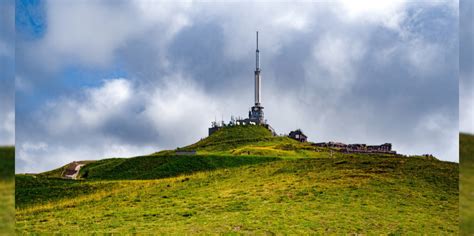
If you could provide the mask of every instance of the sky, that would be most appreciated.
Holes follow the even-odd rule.
[[[473,67],[474,63],[474,1],[466,0],[460,0],[460,48],[459,52],[460,56],[460,107],[459,111],[460,119],[460,131],[467,133],[474,134],[474,71]]]
[[[259,30],[259,44],[262,74],[262,101],[267,121],[282,135],[300,127],[313,142],[333,141],[374,144],[392,143],[394,149],[403,154],[433,154],[443,160],[458,162],[459,104],[459,10],[457,1],[389,1],[368,1],[364,4],[345,1],[288,4],[284,3],[211,3],[144,1],[57,1],[23,0],[17,2],[15,19],[16,23],[16,173],[46,171],[73,161],[136,156],[187,145],[207,136],[208,126],[216,119],[230,120],[230,116],[246,116],[253,103],[253,77],[255,62],[255,31]]]
[[[14,145],[15,141],[15,109],[14,96],[15,92],[14,73],[15,49],[14,46],[15,28],[14,15],[15,9],[13,1],[5,0],[7,1],[0,1],[0,146],[9,145]]]

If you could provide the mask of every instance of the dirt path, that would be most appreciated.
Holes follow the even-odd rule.
[[[72,163],[66,170],[64,174],[65,179],[66,178],[73,179],[77,179],[77,177],[82,166],[84,166],[84,164],[74,163]]]

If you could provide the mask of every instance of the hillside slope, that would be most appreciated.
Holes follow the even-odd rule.
[[[207,171],[222,168],[229,168],[277,160],[273,157],[251,156],[240,156],[231,158],[224,156],[203,155],[191,156],[178,156],[172,155],[170,156],[148,156],[136,157],[128,159],[107,159],[95,162],[87,165],[81,169],[80,177],[84,179],[110,180],[115,179],[125,179],[129,180],[138,179],[154,179],[170,177],[202,171]]]
[[[17,175],[16,203],[17,213],[16,217],[17,233],[34,232],[69,232],[184,234],[235,233],[268,234],[276,233],[299,234],[311,233],[330,234],[370,233],[375,234],[423,234],[458,233],[458,168],[458,164],[423,158],[372,154],[346,154],[323,148],[316,148],[307,143],[300,143],[284,137],[273,137],[258,127],[232,127],[179,150],[197,150],[197,155],[178,156],[174,151],[164,151],[148,156],[125,159],[107,159],[87,164],[81,171],[81,180],[64,180],[45,175]]]
[[[322,157],[327,156],[325,152],[321,152],[322,148],[313,147],[307,143],[300,143],[286,137],[275,137],[266,128],[259,126],[235,126],[219,130],[211,136],[201,140],[194,144],[175,150],[169,150],[156,153],[151,155],[128,158],[113,158],[96,161],[80,162],[86,164],[80,171],[79,178],[93,180],[112,180],[125,179],[129,180],[138,179],[153,179],[177,176],[177,175],[193,173],[199,171],[204,171],[248,165],[277,160],[279,156],[285,158],[308,157]],[[60,178],[65,169],[67,165],[57,169],[40,174],[39,176]],[[192,151],[196,151],[197,155],[177,155],[175,151]]]
[[[460,227],[462,235],[474,235],[474,135],[461,134],[460,137]]]
[[[14,195],[15,188],[14,173],[15,163],[14,161],[15,151],[14,147],[0,147],[0,235],[14,235],[15,218]]]

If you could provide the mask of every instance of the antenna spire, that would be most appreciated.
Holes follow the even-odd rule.
[[[256,44],[257,48],[256,46],[258,52],[258,31],[256,31]]]
[[[260,63],[258,44],[258,31],[256,31],[256,70],[259,71],[260,69]]]

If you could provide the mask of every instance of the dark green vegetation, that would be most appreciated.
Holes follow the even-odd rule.
[[[115,179],[156,179],[177,176],[183,174],[188,174],[199,171],[207,171],[222,168],[229,168],[277,160],[277,158],[271,157],[249,156],[239,156],[230,158],[225,156],[202,155],[198,156],[163,156],[154,155],[150,156],[137,157],[129,159],[107,159],[95,162],[88,165],[81,169],[81,178],[102,180]]]
[[[15,184],[14,179],[14,161],[15,151],[14,147],[0,147],[0,235],[14,235],[15,218],[14,197]]]
[[[462,235],[474,235],[474,136],[465,134],[461,134],[460,137],[460,231]]]
[[[104,188],[111,188],[115,184],[107,184],[99,182],[85,181],[74,181],[56,178],[47,178],[31,175],[16,175],[16,179],[17,185],[21,184],[21,188],[17,186],[15,193],[16,208],[25,208],[31,206],[52,202],[66,198],[72,198],[93,193]]]
[[[15,167],[14,157],[15,155],[15,148],[13,147],[2,147],[0,146],[0,175],[0,180],[10,180],[14,179]]]
[[[46,174],[17,176],[17,233],[32,232],[99,232],[186,234],[226,233],[250,233],[255,234],[276,233],[299,234],[309,233],[334,234],[366,233],[379,234],[438,234],[443,233],[458,234],[458,164],[435,160],[388,155],[345,154],[325,149],[317,148],[282,137],[273,137],[265,128],[252,126],[248,127],[234,127],[218,131],[212,136],[180,150],[197,150],[197,156],[176,156],[175,151],[164,151],[148,156],[125,159],[108,159],[88,163],[81,171],[80,180],[64,180],[52,177],[60,173],[59,169]]]

